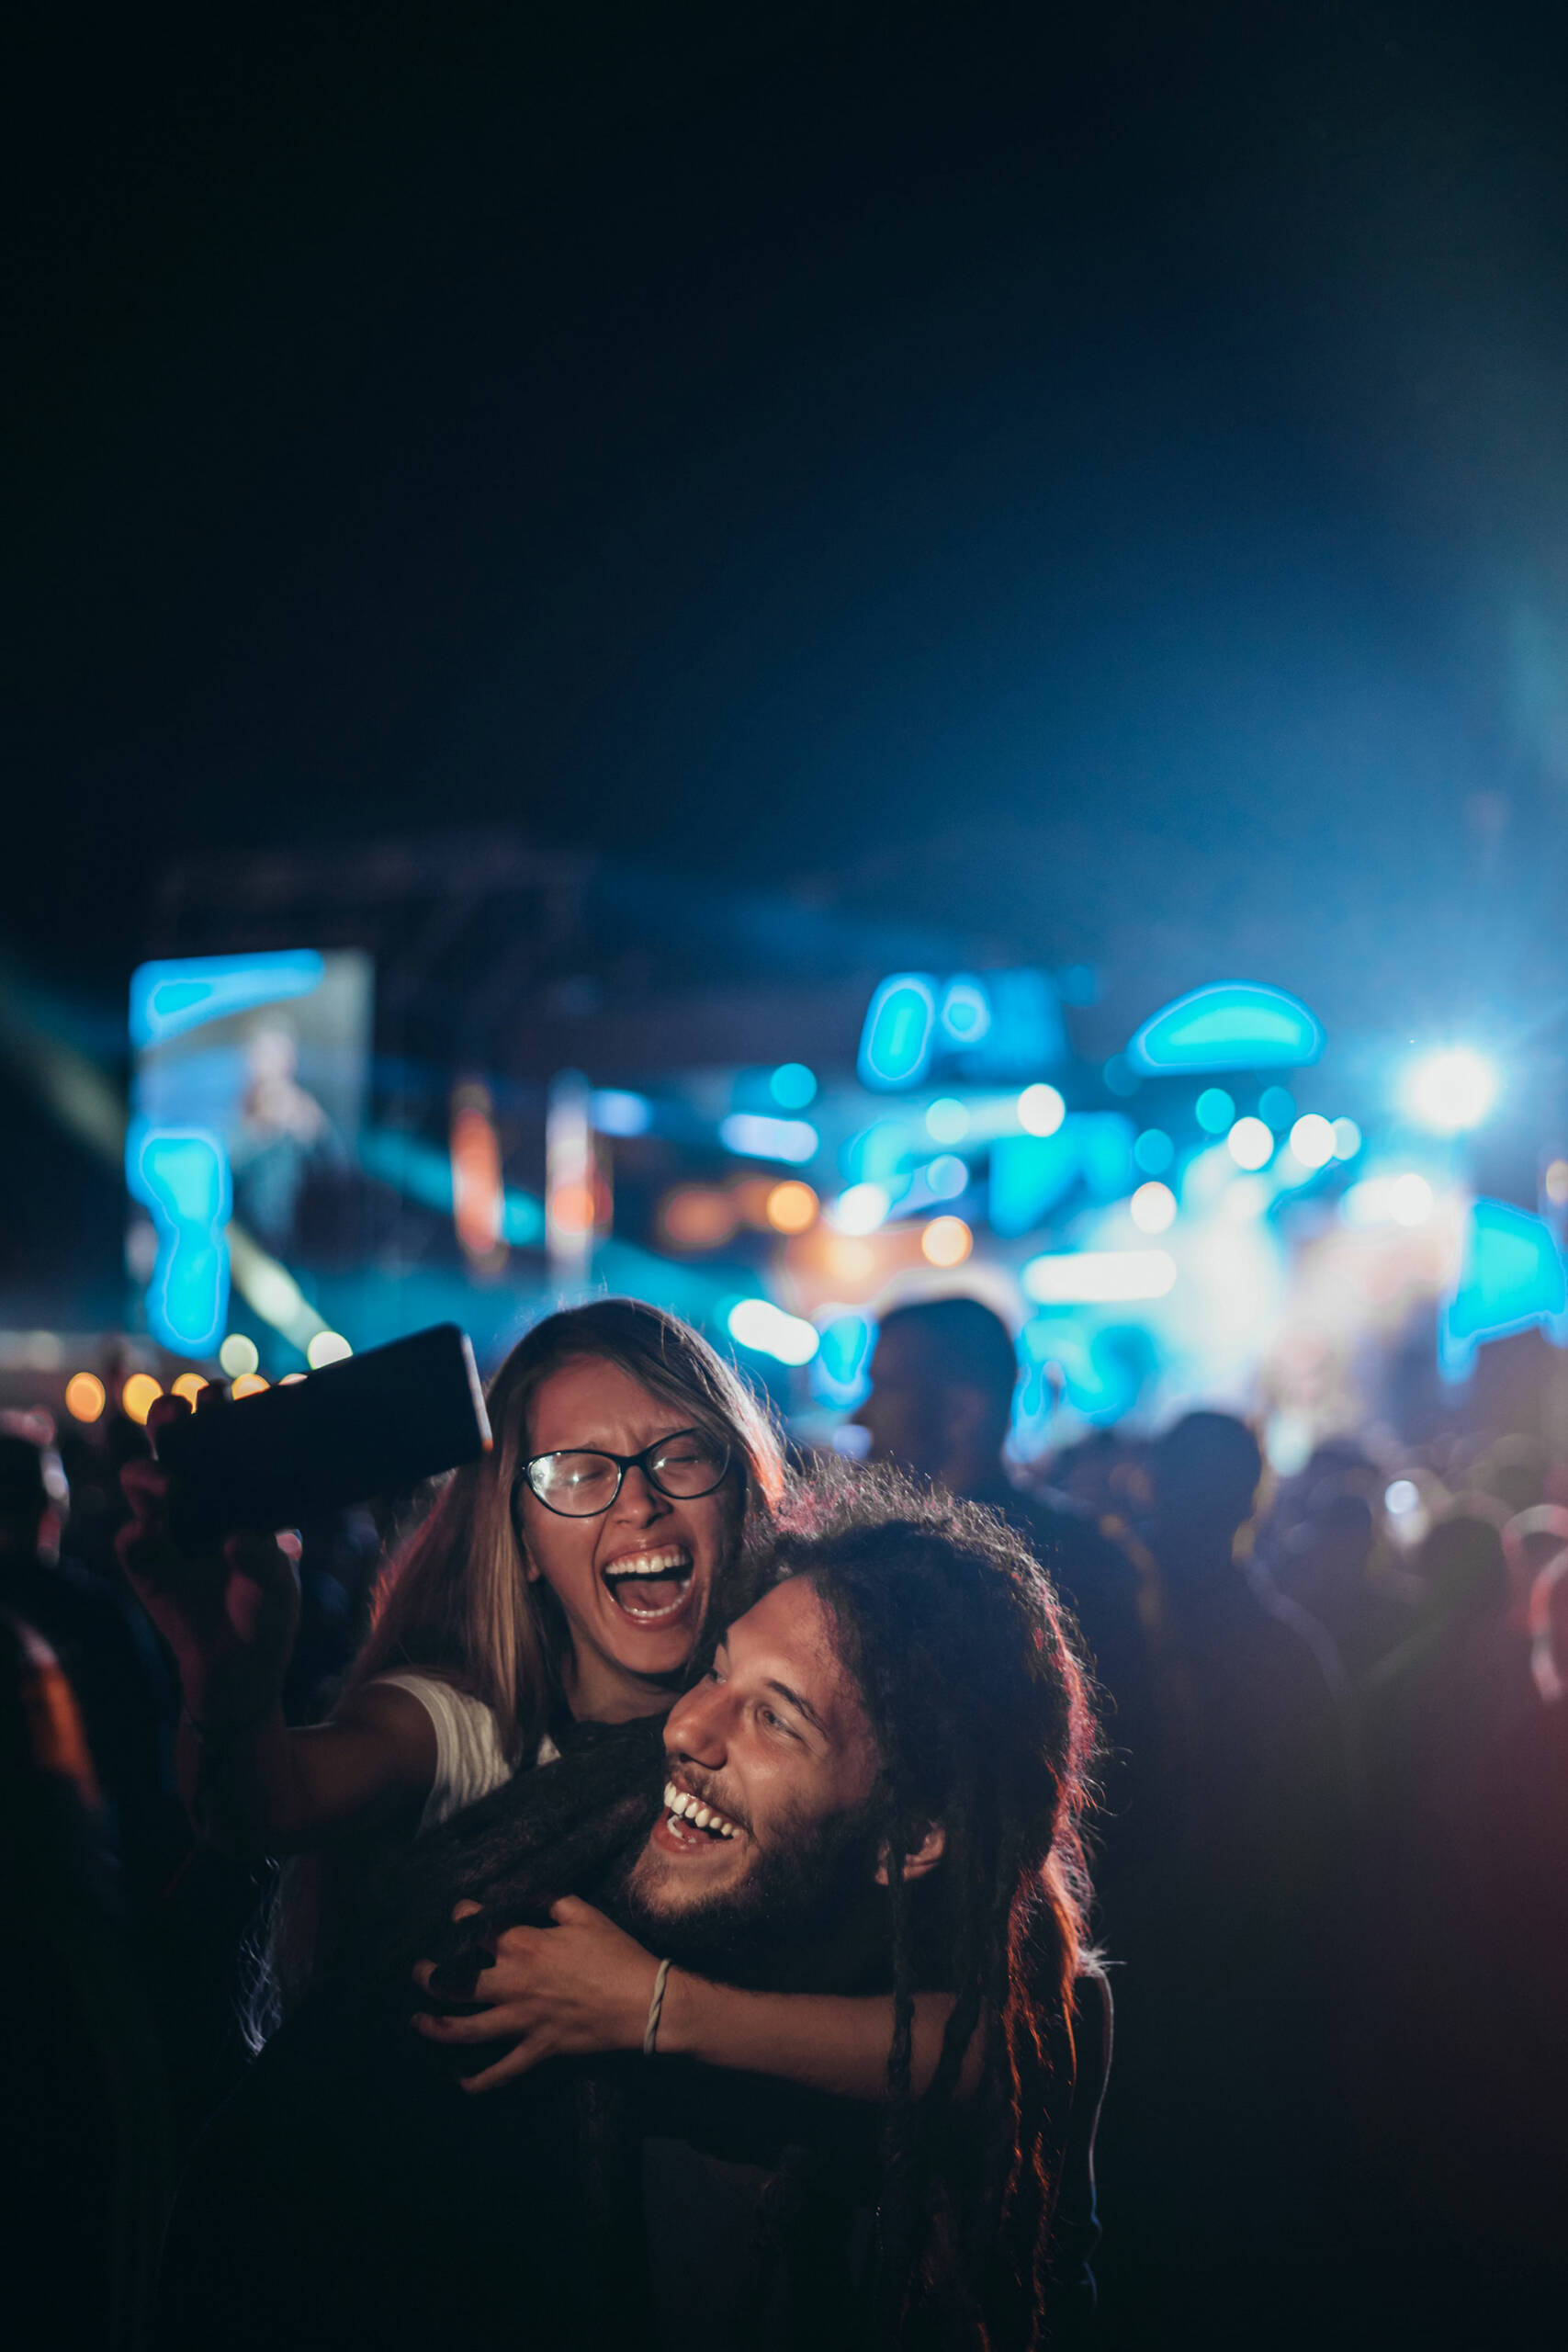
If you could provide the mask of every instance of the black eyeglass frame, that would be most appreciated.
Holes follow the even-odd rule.
[[[710,1433],[694,1427],[671,1432],[636,1454],[624,1456],[604,1448],[558,1448],[526,1459],[520,1466],[513,1487],[514,1505],[519,1488],[525,1483],[535,1498],[555,1516],[581,1520],[602,1515],[614,1507],[623,1487],[626,1475],[631,1468],[639,1468],[649,1486],[665,1499],[677,1502],[701,1499],[716,1491],[728,1476],[735,1458],[732,1447],[714,1441]],[[589,1511],[565,1511],[541,1493],[533,1475],[536,1464],[574,1454],[584,1454],[613,1463],[617,1470],[615,1488],[605,1503]],[[650,1460],[685,1437],[698,1438],[705,1445],[716,1446],[721,1466],[712,1484],[694,1493],[675,1494],[661,1483],[653,1471]]]

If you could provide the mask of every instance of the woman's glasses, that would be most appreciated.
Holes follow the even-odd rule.
[[[627,1470],[638,1468],[650,1487],[668,1499],[695,1499],[716,1491],[730,1468],[730,1449],[699,1430],[690,1430],[664,1438],[636,1454],[624,1456],[599,1449],[560,1450],[529,1458],[520,1472],[539,1501],[556,1514],[579,1519],[603,1514],[617,1500]]]

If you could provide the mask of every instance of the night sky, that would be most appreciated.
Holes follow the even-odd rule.
[[[182,846],[316,842],[481,822],[728,883],[773,883],[852,911],[953,912],[1000,950],[1204,978],[1233,965],[1327,994],[1330,1018],[1489,994],[1516,1018],[1551,958],[1565,874],[1558,808],[1568,775],[1568,50],[1561,10],[1402,4],[610,10],[570,7],[36,13],[12,90],[9,322],[11,853],[0,865],[0,928],[24,969],[118,1001],[158,864]]]

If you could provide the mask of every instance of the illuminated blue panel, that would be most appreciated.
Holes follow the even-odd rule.
[[[929,1067],[937,1011],[937,984],[930,975],[905,972],[882,980],[874,991],[863,1024],[857,1066],[863,1083],[882,1090],[917,1084]]]
[[[988,1217],[993,1231],[1003,1237],[1017,1237],[1032,1231],[1069,1192],[1078,1174],[1080,1162],[1077,1140],[1066,1124],[1047,1138],[1026,1136],[998,1138],[991,1148]]]
[[[1551,1230],[1540,1218],[1510,1204],[1482,1198],[1471,1210],[1461,1275],[1456,1292],[1444,1307],[1439,1323],[1439,1363],[1447,1377],[1463,1378],[1480,1344],[1542,1323],[1560,1345],[1568,1342],[1568,1272]]]
[[[151,1210],[158,1238],[158,1254],[145,1303],[153,1336],[176,1353],[199,1357],[214,1351],[226,1323],[230,1274],[226,1228],[232,1209],[229,1160],[221,1138],[207,1130],[156,1127],[141,1119],[133,1121],[127,1137],[127,1176],[130,1191]]]
[[[991,1147],[988,1221],[997,1234],[1015,1238],[1033,1230],[1081,1179],[1093,1199],[1106,1201],[1120,1198],[1133,1188],[1135,1173],[1133,1123],[1120,1113],[1071,1114],[1055,1134],[1045,1137],[1025,1136],[999,1137]]]
[[[1325,1044],[1323,1029],[1304,1005],[1283,991],[1259,984],[1231,981],[1199,989],[1171,1002],[1145,1023],[1126,1048],[1129,1063],[1145,1073],[1298,1067],[1316,1061]]]
[[[861,1313],[847,1313],[835,1318],[821,1330],[818,1354],[812,1363],[809,1374],[812,1391],[822,1402],[844,1410],[860,1405],[869,1389],[869,1369],[877,1334],[876,1321]]]
[[[176,1037],[209,1021],[266,1004],[310,994],[321,984],[323,974],[323,957],[314,951],[282,951],[245,955],[153,961],[135,970],[130,982],[130,1030],[133,1045],[139,1048]]]

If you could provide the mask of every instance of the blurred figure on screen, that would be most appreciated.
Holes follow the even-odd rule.
[[[252,1032],[245,1048],[246,1077],[230,1150],[238,1213],[261,1240],[275,1249],[286,1249],[294,1232],[299,1195],[313,1165],[340,1166],[344,1157],[343,1143],[322,1105],[298,1080],[299,1046],[288,1027],[269,1020]]]

